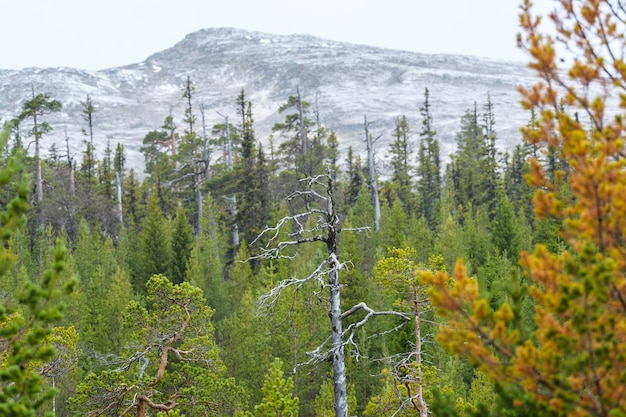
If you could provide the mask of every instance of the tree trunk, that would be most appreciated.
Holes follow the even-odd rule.
[[[52,413],[53,417],[56,417],[56,404],[57,394],[55,393],[52,400]],[[54,374],[51,379],[52,379],[52,389],[56,391],[56,386]]]
[[[418,290],[415,285],[413,288],[415,319],[415,334],[416,348],[415,346],[416,360],[417,381],[416,392],[417,402],[416,407],[419,411],[420,417],[428,417],[428,407],[423,397],[423,391],[422,387],[423,381],[423,375],[421,367],[422,362],[421,353],[421,327],[418,294]]]
[[[118,209],[118,213],[120,224],[123,224],[123,216],[122,195],[122,187],[121,180],[119,172],[116,171],[115,175],[116,177],[116,189],[117,195]]]
[[[331,261],[331,270],[329,278],[331,311],[330,315],[332,331],[333,376],[335,405],[335,417],[348,417],[346,373],[342,333],[343,332],[340,305],[340,289],[338,273],[338,261],[335,253],[332,253],[329,258]]]
[[[307,151],[307,137],[305,125],[303,108],[301,98],[299,87],[297,89],[298,104],[299,122],[299,127],[301,143],[301,152],[303,156]]]
[[[36,171],[36,199],[39,204],[43,199],[42,179],[40,151],[40,134],[38,130],[37,117],[36,110],[33,114],[34,127],[33,129],[35,133],[35,149]]]
[[[140,399],[138,400],[137,409],[137,417],[145,417],[146,413],[146,404],[144,400]]]
[[[371,136],[369,132],[366,116],[364,116],[365,138],[366,146],[368,157],[368,166],[369,170],[370,186],[372,194],[372,202],[374,209],[374,215],[375,231],[378,231],[380,227],[380,219],[381,215],[379,197],[377,188],[376,175],[376,170],[374,162],[374,154],[372,145]]]
[[[209,167],[210,152],[208,143],[208,139],[206,131],[205,115],[203,103],[201,101],[200,108],[202,122],[203,140],[203,152],[204,174],[204,180],[210,180],[210,165]]]
[[[347,388],[343,339],[342,316],[341,318],[339,271],[340,265],[337,254],[337,240],[339,229],[339,221],[334,209],[333,185],[331,177],[329,175],[328,184],[328,197],[327,201],[328,207],[327,213],[328,231],[328,236],[326,242],[329,254],[328,260],[329,264],[330,309],[332,350],[333,360],[333,378],[335,405],[335,417],[348,417],[347,392]]]
[[[75,179],[73,159],[70,152],[69,139],[69,138],[66,131],[65,133],[66,141],[66,148],[68,165],[69,173],[69,188],[70,194],[71,196],[75,196]]]
[[[197,218],[196,231],[196,235],[200,236],[202,232],[202,228],[203,206],[203,196],[199,186],[197,188]]]

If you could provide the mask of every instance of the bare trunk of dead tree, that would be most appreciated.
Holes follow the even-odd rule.
[[[336,417],[347,417],[348,413],[346,369],[344,351],[344,344],[349,343],[356,347],[354,338],[357,331],[373,317],[391,315],[402,318],[405,323],[411,320],[409,316],[393,311],[375,311],[362,302],[341,314],[341,288],[339,272],[342,267],[338,257],[337,240],[341,229],[339,217],[335,211],[334,200],[334,188],[331,172],[327,174],[305,179],[309,189],[294,192],[286,199],[290,201],[297,197],[304,199],[306,211],[281,219],[275,227],[266,227],[251,244],[253,245],[265,236],[269,240],[261,250],[260,254],[249,259],[277,259],[284,249],[314,242],[325,242],[327,249],[327,257],[312,274],[305,278],[292,278],[281,281],[278,285],[260,298],[259,304],[272,307],[280,296],[282,291],[291,286],[299,286],[306,282],[317,281],[322,288],[330,288],[330,308],[329,315],[331,327],[331,335],[313,351],[306,353],[311,359],[304,363],[296,364],[296,367],[307,364],[319,363],[332,359],[333,367],[334,408]],[[343,329],[343,320],[353,314],[364,310],[367,315]],[[317,227],[308,231],[302,226],[311,215],[317,216]],[[288,234],[293,240],[279,241],[280,230],[290,228]],[[326,203],[325,206],[312,207],[313,201]],[[326,196],[318,192],[315,188],[326,190]],[[364,229],[358,228],[348,230],[359,231]],[[322,177],[327,181],[321,182]]]
[[[122,195],[122,185],[120,176],[119,172],[116,171],[115,175],[116,179],[116,189],[117,197],[118,209],[118,213],[120,224],[123,224],[123,216]]]
[[[337,252],[337,240],[339,229],[339,220],[334,208],[333,185],[330,175],[328,181],[327,215],[328,229],[328,236],[326,242],[328,250],[330,301],[330,316],[332,332],[331,335],[332,342],[333,376],[335,407],[335,417],[348,417],[346,373],[343,340],[343,331],[342,320],[339,276],[338,272],[340,268]]]
[[[374,160],[374,154],[371,135],[370,135],[366,116],[364,116],[365,138],[366,146],[368,157],[368,163],[370,187],[372,195],[372,202],[374,209],[374,217],[375,231],[378,231],[380,227],[380,220],[381,214],[379,198],[377,186],[376,171]]]
[[[39,204],[43,199],[42,176],[42,171],[40,153],[40,135],[37,122],[37,113],[33,111],[33,116],[35,136],[35,149],[36,171],[36,199]]]
[[[52,400],[52,409],[53,407],[52,413],[53,417],[56,417],[56,404],[57,394],[55,393]],[[55,392],[56,389],[56,386],[54,374],[51,378],[52,382],[52,388]]]
[[[66,144],[66,149],[68,166],[69,174],[69,190],[71,196],[75,196],[75,179],[73,159],[70,152],[69,139],[67,132],[65,132]]]
[[[196,233],[198,236],[201,235],[202,231],[202,227],[203,207],[203,196],[199,186],[197,188],[197,216]]]
[[[304,113],[302,103],[299,87],[297,89],[298,105],[299,129],[300,133],[301,145],[301,152],[303,156],[306,153],[307,149],[307,137],[304,117]]]
[[[416,407],[419,411],[420,417],[428,417],[428,407],[423,397],[423,391],[422,387],[423,379],[423,373],[421,367],[422,363],[421,352],[421,331],[420,312],[418,294],[418,290],[416,286],[413,287],[415,322],[415,339],[416,369],[417,375],[416,398],[417,402]]]
[[[210,165],[209,161],[210,157],[210,151],[208,143],[208,137],[206,133],[206,127],[204,107],[203,102],[201,102],[200,107],[203,135],[203,150],[204,176],[204,180],[210,180]]]
[[[348,417],[346,373],[343,340],[343,333],[340,303],[340,286],[337,268],[340,266],[336,257],[336,253],[332,253],[329,257],[331,261],[331,271],[329,277],[331,310],[330,315],[332,331],[333,378],[335,406],[335,417]]]
[[[75,172],[73,164],[69,164],[69,188],[70,194],[71,196],[75,196],[76,192],[75,183]]]

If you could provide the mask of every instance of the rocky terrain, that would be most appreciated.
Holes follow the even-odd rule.
[[[372,134],[382,137],[377,145],[379,158],[384,158],[395,118],[404,114],[409,118],[416,139],[420,126],[419,107],[423,101],[424,88],[429,88],[433,119],[445,154],[453,149],[455,133],[459,128],[461,116],[477,102],[480,112],[489,94],[495,107],[496,125],[501,147],[510,147],[519,141],[518,127],[527,122],[530,116],[519,106],[518,85],[530,85],[534,75],[521,63],[454,55],[431,55],[330,41],[306,35],[281,36],[229,28],[217,28],[191,33],[171,48],[154,54],[142,62],[98,71],[87,71],[70,68],[30,68],[22,70],[0,70],[0,119],[7,120],[19,114],[22,103],[30,97],[32,86],[36,93],[47,93],[63,103],[63,112],[47,119],[55,130],[44,139],[44,147],[63,144],[67,133],[73,153],[79,157],[84,147],[83,122],[80,103],[90,94],[96,109],[94,116],[94,134],[97,152],[101,153],[108,139],[114,147],[119,141],[127,148],[130,164],[141,171],[142,157],[139,148],[146,133],[161,126],[164,119],[171,112],[181,127],[183,114],[182,86],[188,74],[195,85],[194,106],[204,103],[208,126],[223,121],[218,112],[235,117],[235,98],[243,87],[253,104],[257,138],[266,142],[274,122],[282,120],[276,109],[299,89],[304,100],[317,101],[322,123],[338,133],[342,151],[350,144],[358,152],[364,152],[363,135],[363,117],[367,114]]]

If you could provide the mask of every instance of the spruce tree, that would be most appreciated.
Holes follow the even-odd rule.
[[[396,118],[393,136],[393,142],[389,145],[390,161],[392,168],[392,174],[389,185],[391,193],[400,200],[406,213],[410,216],[415,209],[410,161],[412,158],[412,151],[409,140],[410,130],[407,118],[403,115],[402,117]],[[388,201],[391,206],[394,200],[393,197]]]
[[[437,222],[437,215],[442,188],[441,169],[440,150],[439,143],[432,125],[432,118],[430,110],[429,93],[428,89],[425,89],[424,96],[424,103],[420,108],[420,112],[422,119],[422,128],[420,132],[420,137],[418,153],[417,178],[417,191],[419,208],[418,212],[418,216],[423,216],[431,229],[435,230]]]
[[[169,275],[171,270],[172,252],[171,234],[169,221],[164,217],[159,206],[159,201],[156,189],[153,188],[149,197],[146,217],[141,225],[141,230],[137,236],[139,246],[137,255],[138,261],[137,268],[134,272],[133,281],[134,290],[140,293],[145,293],[145,284],[152,275],[159,274]]]
[[[191,252],[193,243],[193,229],[188,219],[182,206],[179,206],[174,219],[172,229],[172,251],[171,280],[175,285],[185,281],[187,265]]]

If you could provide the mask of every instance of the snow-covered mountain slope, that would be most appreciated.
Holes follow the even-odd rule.
[[[489,94],[495,107],[496,127],[502,148],[510,147],[519,141],[519,126],[527,123],[529,116],[519,105],[518,85],[529,85],[534,80],[531,72],[521,63],[454,55],[430,55],[330,41],[306,35],[282,36],[227,28],[201,30],[188,35],[172,48],[156,53],[140,63],[93,72],[67,68],[0,70],[0,119],[7,120],[19,114],[22,102],[30,97],[32,85],[36,93],[47,93],[64,104],[62,113],[47,118],[55,130],[44,139],[44,147],[63,145],[67,133],[73,153],[79,157],[84,148],[80,102],[90,95],[96,108],[93,121],[96,150],[100,155],[109,139],[113,147],[120,141],[127,148],[130,164],[141,170],[142,158],[139,149],[146,133],[161,126],[165,117],[171,113],[182,130],[183,107],[182,86],[188,74],[195,85],[195,109],[203,101],[209,126],[223,121],[217,112],[230,115],[235,120],[235,99],[243,87],[252,102],[257,136],[262,141],[267,140],[273,124],[281,119],[276,109],[299,89],[304,100],[318,103],[321,119],[325,126],[337,131],[342,151],[352,144],[356,152],[363,152],[363,118],[367,114],[372,134],[382,137],[377,144],[379,157],[384,158],[395,118],[403,114],[408,117],[416,141],[421,119],[419,113],[425,88],[429,89],[432,114],[445,154],[451,151],[461,116],[476,103],[480,112]]]

